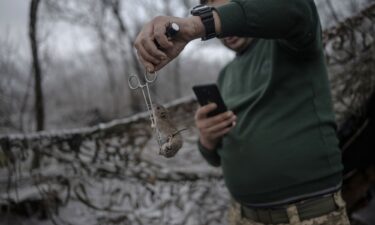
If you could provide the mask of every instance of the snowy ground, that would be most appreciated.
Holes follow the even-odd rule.
[[[33,179],[27,173],[32,163],[33,149],[40,148],[43,155],[42,161],[43,169],[34,173],[50,179],[50,183],[44,181],[43,185],[54,183],[46,187],[38,185],[42,192],[49,190],[56,190],[61,201],[70,200],[60,207],[57,214],[52,214],[51,220],[40,221],[36,217],[28,218],[13,214],[1,213],[0,224],[5,225],[51,225],[53,221],[57,224],[86,225],[144,224],[151,225],[184,224],[188,225],[207,224],[226,224],[226,213],[229,200],[229,195],[222,179],[221,170],[209,166],[200,155],[196,147],[197,137],[195,128],[191,125],[194,106],[189,103],[179,105],[174,109],[179,112],[179,127],[189,129],[183,132],[184,146],[173,159],[166,159],[159,155],[155,136],[150,136],[149,121],[144,119],[147,115],[138,116],[127,120],[99,126],[101,130],[87,129],[74,133],[46,134],[35,136],[23,137],[14,137],[11,141],[14,145],[13,152],[24,155],[25,159],[15,166],[15,175],[19,166],[23,172],[14,177],[17,181],[19,192],[22,192],[21,198],[15,190],[11,196],[13,200],[21,199],[25,202],[35,199],[40,199],[39,192],[31,188]],[[8,196],[5,180],[2,184],[3,200]],[[3,177],[7,177],[7,173],[3,170]]]

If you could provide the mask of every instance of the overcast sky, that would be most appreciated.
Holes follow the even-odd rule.
[[[28,15],[28,5],[29,1],[21,0],[0,0],[0,38],[4,38],[8,33],[12,39],[19,39],[23,42],[26,41],[27,36],[27,32],[26,28]]]
[[[27,54],[30,52],[22,50],[29,48],[28,31],[29,1],[25,0],[0,0],[0,39],[5,39],[6,37],[10,37],[12,42],[21,47],[21,53]],[[48,41],[53,42],[53,47],[56,53],[60,53],[64,55],[70,54],[71,51],[82,50],[88,50],[92,48],[92,46],[86,35],[81,35],[84,30],[62,24],[60,24],[55,27],[54,32],[48,34]]]
[[[1,0],[0,3],[0,23],[2,28],[6,27],[8,25],[12,26],[14,28],[24,29],[25,22],[27,21],[28,13],[28,5],[29,1],[21,0]]]

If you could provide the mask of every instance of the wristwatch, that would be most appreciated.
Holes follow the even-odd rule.
[[[200,4],[202,5],[198,5],[193,8],[190,13],[194,16],[199,16],[205,28],[205,35],[206,36],[202,37],[202,41],[207,40],[213,38],[217,36],[215,30],[215,26],[213,14],[213,7],[207,6],[208,5],[204,5]]]

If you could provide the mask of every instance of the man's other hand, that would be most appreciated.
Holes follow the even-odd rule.
[[[200,107],[197,111],[195,115],[195,123],[199,131],[200,135],[200,141],[203,146],[204,147],[210,150],[212,150],[216,148],[222,137],[226,134],[235,126],[236,122],[236,117],[232,111],[228,111],[217,115],[212,117],[208,117],[207,114],[217,108],[217,106],[214,102],[205,106]]]
[[[136,38],[134,45],[137,51],[138,57],[142,64],[144,65],[148,72],[154,72],[159,70],[179,55],[189,41],[204,35],[205,30],[200,20],[200,18],[195,16],[187,18],[182,18],[166,16],[158,16],[145,25],[144,26]],[[180,29],[178,33],[172,38],[168,38],[166,35],[166,28],[172,23],[176,23]]]

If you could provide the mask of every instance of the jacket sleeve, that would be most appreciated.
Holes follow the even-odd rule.
[[[204,159],[211,165],[215,167],[219,167],[221,164],[221,162],[219,154],[217,153],[217,149],[213,150],[209,150],[204,147],[200,142],[198,139],[198,148]]]
[[[301,49],[305,48],[315,40],[319,24],[319,17],[313,0],[233,0],[227,4],[216,8],[221,21],[222,33],[218,35],[221,37],[232,36],[242,36],[266,39],[280,39],[287,42],[289,46],[297,49]]]

